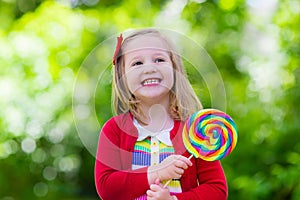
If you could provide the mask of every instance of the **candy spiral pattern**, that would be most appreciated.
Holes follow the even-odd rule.
[[[201,157],[200,158],[207,161],[212,161],[219,160],[227,156],[233,151],[236,146],[238,137],[236,125],[230,116],[223,112],[215,109],[204,109],[194,113],[186,122],[183,131],[183,141],[186,148],[191,154],[197,158]]]

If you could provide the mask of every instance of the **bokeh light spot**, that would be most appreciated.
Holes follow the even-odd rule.
[[[43,197],[47,195],[48,191],[48,185],[42,182],[38,182],[40,183],[35,184],[33,188],[34,194],[39,197]]]
[[[36,148],[36,143],[34,139],[29,138],[25,138],[22,142],[21,145],[22,149],[25,153],[29,153],[28,154],[33,152]]]
[[[43,171],[43,175],[46,180],[50,181],[55,179],[57,175],[57,172],[55,168],[50,166],[47,166]]]
[[[46,160],[47,156],[46,152],[41,148],[37,148],[32,154],[32,160],[37,163],[42,163]]]

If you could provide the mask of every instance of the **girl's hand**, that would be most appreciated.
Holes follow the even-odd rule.
[[[146,192],[147,196],[147,200],[176,200],[178,199],[174,196],[171,196],[168,188],[163,188],[163,187],[162,183],[161,185],[159,179],[156,179],[154,184],[151,184],[150,186],[150,190],[149,190]]]
[[[161,181],[163,181],[173,179],[177,179],[181,178],[182,174],[183,174],[185,169],[186,169],[190,166],[192,166],[192,162],[187,158],[183,156],[179,155],[171,155],[164,160],[159,164],[155,166],[150,166],[148,169],[148,179],[150,184],[153,183],[156,178],[157,178]]]

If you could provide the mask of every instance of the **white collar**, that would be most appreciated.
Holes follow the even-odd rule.
[[[137,120],[134,117],[133,121],[133,125],[134,124],[138,131],[138,137],[137,141],[141,141],[145,139],[150,136],[150,137],[154,137],[168,146],[172,146],[172,142],[170,138],[170,131],[173,129],[174,123],[172,127],[161,131],[157,132],[154,133],[148,130],[139,124]]]

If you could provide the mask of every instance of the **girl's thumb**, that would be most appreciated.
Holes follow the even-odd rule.
[[[160,181],[158,177],[157,180],[156,178],[154,183],[157,185],[160,185]]]

